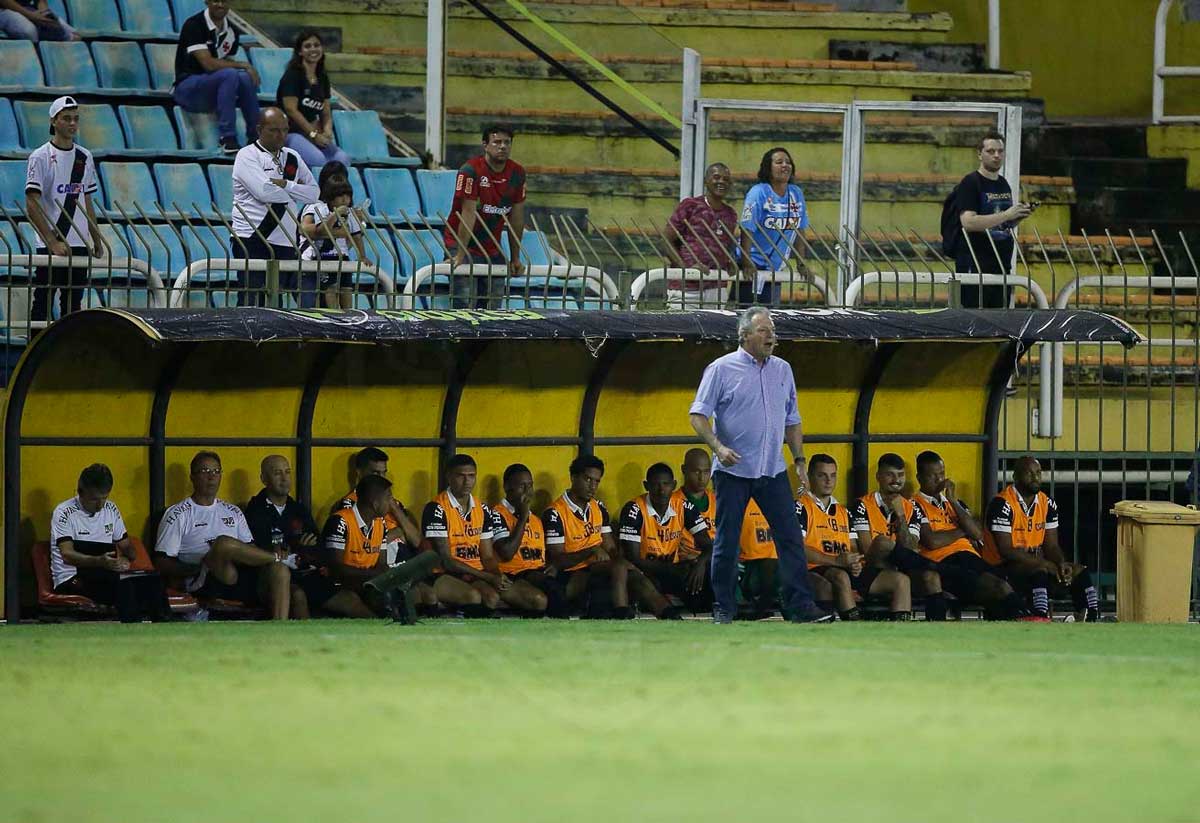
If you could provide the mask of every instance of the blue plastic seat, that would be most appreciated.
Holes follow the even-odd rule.
[[[422,202],[422,214],[432,223],[439,223],[449,217],[453,201],[457,172],[453,170],[429,170],[421,169],[416,171],[416,181]]]
[[[372,162],[385,161],[389,159],[388,145],[383,127],[377,112],[373,111],[337,111],[331,112],[338,145],[357,162]]]
[[[204,0],[171,0],[171,3],[176,29],[179,30],[187,19],[205,10],[205,4]]]
[[[174,62],[176,51],[176,44],[145,43],[143,47],[146,63],[148,67],[151,84],[155,90],[168,91],[172,88],[175,80],[175,71]]]
[[[172,36],[177,32],[168,0],[117,0],[123,21],[123,31],[160,36]]]
[[[33,43],[25,40],[0,40],[0,85],[9,86],[42,87],[45,83],[41,63]]]
[[[216,218],[217,214],[211,206],[212,196],[203,170],[199,164],[193,163],[170,164],[158,163],[153,167],[153,173],[163,208],[173,215],[177,213],[175,203],[185,213],[191,215],[198,214],[211,219]]]
[[[294,50],[287,48],[264,48],[260,47],[247,50],[250,62],[257,70],[261,79],[260,94],[274,99],[281,79]]]
[[[353,203],[360,203],[368,196],[367,191],[368,191],[363,179],[362,172],[357,168],[351,166],[348,170],[348,179],[351,185],[353,194]]]
[[[8,98],[0,98],[0,151],[13,150],[22,148],[20,133],[12,106]]]
[[[66,0],[71,24],[74,28],[91,32],[119,33],[122,29],[120,16],[114,0]]]
[[[121,105],[118,110],[118,115],[125,134],[126,143],[129,148],[141,152],[151,151],[156,154],[166,152],[176,152],[179,148],[174,129],[164,109],[159,106],[141,106]]]
[[[521,261],[527,265],[549,265],[553,262],[551,256],[553,249],[549,248],[548,238],[541,232],[530,229],[523,231],[521,246]],[[506,231],[501,236],[501,248],[505,255],[509,255],[509,238]]]
[[[99,164],[99,173],[104,193],[104,203],[106,207],[115,211],[114,204],[118,203],[131,217],[136,214],[135,204],[139,205],[149,213],[154,203],[158,202],[158,195],[149,168],[145,163],[135,162],[105,162]]]
[[[121,127],[111,106],[103,104],[86,104],[79,107],[80,125],[77,139],[80,144],[94,152],[120,151],[125,149],[126,144]],[[43,112],[42,121],[48,122]]]
[[[48,5],[50,8],[60,20],[69,22],[70,20],[66,7],[65,0],[49,0]]]
[[[442,238],[438,232],[427,230],[399,230],[396,234],[396,245],[401,273],[405,282],[424,266],[446,260]]]
[[[108,89],[133,90],[143,91],[152,88],[142,49],[138,44],[130,42],[107,42],[97,41],[92,43],[92,51],[101,86]]]
[[[227,215],[232,213],[233,194],[232,189],[232,165],[211,163],[206,168],[212,194],[212,199],[221,214]]]
[[[169,287],[181,270],[187,266],[187,259],[181,239],[172,226],[164,224],[132,224],[126,227],[128,240],[134,251],[134,257],[147,261]]]
[[[362,176],[372,201],[369,213],[373,216],[382,215],[394,222],[417,221],[422,210],[419,195],[411,173],[408,169],[375,169],[363,169]]]
[[[223,227],[208,227],[200,225],[195,227],[195,234],[187,228],[183,228],[185,247],[192,263],[205,259],[211,260],[209,268],[195,273],[187,283],[188,292],[187,305],[220,307],[236,305],[237,295],[235,291],[237,276],[236,272],[227,268],[225,262],[232,257],[228,230]]]
[[[174,116],[183,150],[215,152],[219,150],[219,136],[215,114],[204,112],[200,113],[188,112],[177,106],[173,110]],[[245,133],[244,119],[239,109],[236,115],[236,127],[239,140]]]
[[[27,162],[19,160],[5,160],[0,162],[0,205],[7,209],[14,208],[16,203],[23,210],[25,197],[24,193],[27,176]],[[0,218],[0,224],[8,222]]]
[[[11,224],[6,220],[0,220],[0,281],[28,281],[31,276],[30,270],[24,267],[10,267],[10,256],[29,253],[27,247],[22,244]]]
[[[99,88],[99,82],[91,53],[86,43],[81,41],[67,42],[53,42],[43,41],[38,45],[47,85],[66,88],[76,92]]]

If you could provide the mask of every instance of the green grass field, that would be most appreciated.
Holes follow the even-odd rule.
[[[881,624],[832,625],[560,622],[507,621],[431,621],[410,629],[369,622],[21,626],[0,628],[0,818],[4,823],[298,821],[773,821],[1200,821],[1200,627],[1123,625]]]

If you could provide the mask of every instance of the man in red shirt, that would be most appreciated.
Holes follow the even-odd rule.
[[[740,266],[752,274],[755,269],[749,258],[749,235],[743,232],[738,241],[738,214],[725,200],[731,188],[731,172],[724,163],[713,163],[706,168],[704,179],[704,195],[684,199],[678,204],[663,230],[672,266],[697,269],[706,274],[711,270],[720,270],[732,275]],[[667,279],[667,301],[670,308],[723,308],[728,294],[729,280],[691,280]],[[740,242],[742,249],[740,265],[735,251]]]
[[[489,125],[482,130],[483,154],[467,161],[458,171],[453,202],[444,233],[446,246],[455,267],[465,263],[477,265],[506,266],[509,275],[519,275],[523,269],[520,259],[520,246],[525,220],[524,210],[526,173],[524,168],[510,159],[513,136],[512,128],[502,125]],[[466,276],[456,274],[451,277],[452,304],[454,308],[498,308],[505,292],[505,276],[490,274]],[[500,247],[501,237],[506,230],[509,236],[510,259],[506,257]]]

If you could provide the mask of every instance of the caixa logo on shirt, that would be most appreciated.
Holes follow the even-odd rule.
[[[83,187],[82,183],[62,183],[55,186],[55,193],[63,195],[78,195],[83,194]]]

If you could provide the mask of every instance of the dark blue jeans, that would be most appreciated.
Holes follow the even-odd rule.
[[[215,112],[218,120],[218,133],[220,138],[236,138],[236,109],[241,108],[247,130],[246,143],[252,142],[256,137],[256,128],[259,117],[259,105],[257,91],[249,74],[245,70],[225,68],[207,74],[191,75],[185,78],[175,87],[174,98],[176,103],[188,112]]]
[[[320,275],[316,272],[280,271],[279,276],[280,291],[284,293],[291,292],[299,308],[314,308],[317,304],[319,293],[318,283]],[[289,246],[267,246],[256,235],[250,238],[231,237],[231,254],[236,258],[256,259],[297,260],[297,250]],[[266,273],[262,271],[239,271],[237,284],[239,291],[237,297],[237,306],[266,306]]]
[[[750,479],[734,476],[722,470],[712,474],[716,501],[716,534],[711,568],[712,584],[716,602],[715,609],[732,616],[737,614],[737,586],[741,531],[747,505],[751,497],[757,502],[769,524],[777,550],[782,609],[785,614],[802,611],[813,605],[802,538],[795,512],[795,503],[786,471],[775,476]]]

